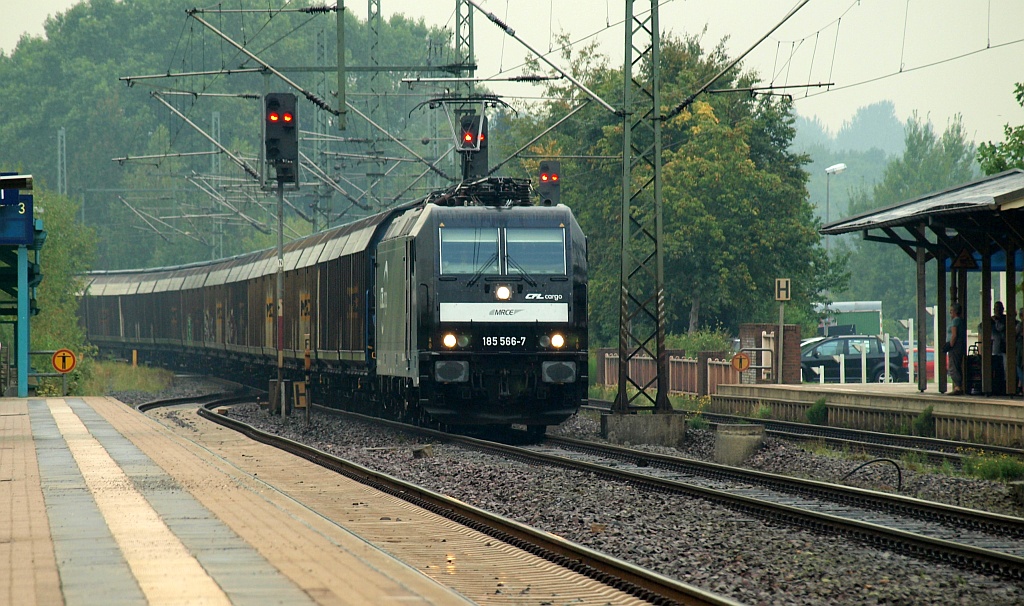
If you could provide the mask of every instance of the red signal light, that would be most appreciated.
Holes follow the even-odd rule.
[[[542,183],[549,183],[547,182],[556,183],[559,181],[559,175],[556,173],[541,173],[539,178]]]
[[[272,112],[268,114],[268,121],[274,123],[276,123],[280,121],[280,114],[276,112]]]
[[[290,113],[284,113],[282,117],[283,122],[288,123],[292,123],[294,119],[294,116]]]
[[[472,143],[474,139],[474,137],[473,133],[467,132],[463,134],[463,141],[466,143]]]

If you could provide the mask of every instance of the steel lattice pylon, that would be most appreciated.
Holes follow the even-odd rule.
[[[637,13],[634,0],[626,0],[625,56],[623,70],[623,129],[621,267],[620,290],[619,385],[615,406],[617,414],[640,408],[653,408],[655,412],[671,412],[671,406],[667,397],[668,361],[665,347],[664,270],[662,240],[660,69],[658,2],[654,0],[644,3],[650,9]],[[630,372],[630,361],[646,354],[657,361],[657,374],[651,379],[640,379]],[[631,404],[636,400],[644,400],[637,405]]]

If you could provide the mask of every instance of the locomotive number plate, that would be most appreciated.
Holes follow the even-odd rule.
[[[525,346],[527,338],[524,336],[484,336],[482,339],[483,346],[488,347],[520,347]]]

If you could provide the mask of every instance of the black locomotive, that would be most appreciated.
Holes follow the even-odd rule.
[[[90,341],[105,353],[127,357],[133,349],[145,360],[175,367],[202,369],[222,368],[232,376],[261,383],[276,376],[280,329],[286,379],[303,380],[307,348],[318,400],[381,416],[450,425],[493,425],[524,424],[536,431],[569,418],[587,397],[587,242],[571,211],[563,205],[532,205],[527,179],[484,178],[462,184],[406,205],[289,243],[285,246],[283,320],[278,327],[276,308],[277,253],[272,249],[216,261],[160,269],[90,272],[80,314]]]

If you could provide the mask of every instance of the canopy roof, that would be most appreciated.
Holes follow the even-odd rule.
[[[932,193],[887,207],[829,223],[821,228],[820,233],[828,236],[861,231],[864,239],[897,244],[913,257],[918,246],[928,250],[930,259],[939,256],[955,259],[964,257],[965,251],[973,256],[988,253],[994,262],[1005,259],[1004,250],[1020,251],[1024,246],[1024,170],[1014,169],[941,191]]]

